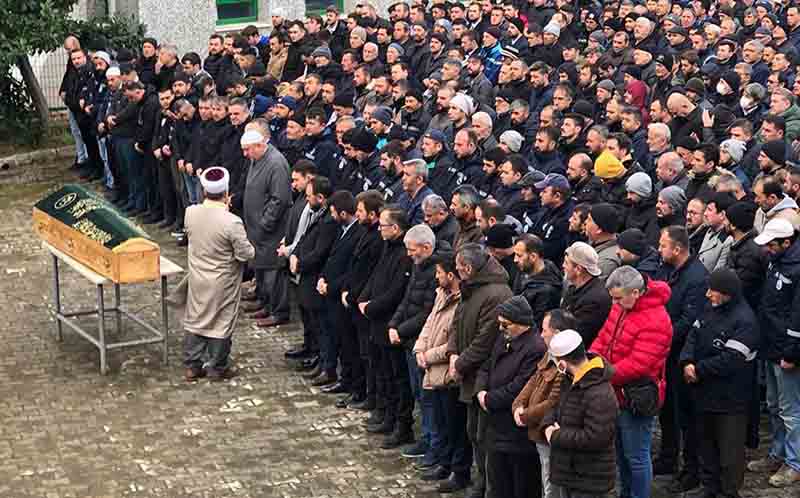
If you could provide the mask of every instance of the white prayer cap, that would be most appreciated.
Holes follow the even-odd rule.
[[[552,356],[556,358],[560,358],[568,355],[577,349],[582,343],[582,338],[579,333],[574,330],[567,329],[558,333],[550,340],[549,351]]]
[[[203,189],[209,194],[222,194],[228,192],[229,188],[229,173],[226,168],[218,167],[212,167],[205,170],[202,174],[200,179]]]
[[[262,134],[255,130],[250,130],[244,133],[240,141],[242,146],[249,145],[259,144],[265,142],[265,138]]]
[[[121,72],[119,66],[112,66],[107,69],[106,74],[107,77],[114,76],[121,76]]]

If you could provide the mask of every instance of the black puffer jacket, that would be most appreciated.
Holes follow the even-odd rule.
[[[585,345],[590,346],[604,324],[611,309],[612,302],[609,294],[604,285],[604,281],[597,277],[595,277],[580,288],[570,285],[565,294],[562,301],[562,309],[573,314],[577,320],[576,329],[582,337]]]
[[[528,438],[528,428],[517,426],[513,418],[512,404],[536,369],[538,363],[548,349],[537,330],[532,329],[515,338],[509,338],[502,334],[498,334],[489,360],[484,363],[478,374],[476,385],[477,392],[487,390],[486,403],[488,423],[485,438],[486,450],[510,453],[534,453],[536,449],[535,443]]]
[[[769,265],[766,279],[763,287],[758,317],[762,332],[763,341],[761,349],[761,357],[773,361],[784,359],[791,362],[800,362],[800,243],[796,242],[786,252],[771,261]]]
[[[389,323],[389,327],[397,330],[403,344],[412,347],[420,333],[425,322],[433,307],[437,282],[435,276],[436,266],[430,257],[420,264],[414,264],[402,301],[398,307]]]
[[[657,248],[660,235],[660,228],[658,224],[655,207],[658,196],[654,195],[640,202],[629,207],[624,223],[625,229],[635,228],[641,230],[644,234],[649,245]]]
[[[569,375],[564,376],[560,389],[560,397],[557,409],[545,419],[545,427],[556,421],[561,428],[554,432],[550,440],[551,452],[550,463],[551,483],[577,492],[594,495],[605,494],[614,488],[617,469],[615,447],[616,421],[618,413],[617,399],[610,382],[614,368],[599,357],[590,359],[589,370],[575,380]]]
[[[757,234],[755,230],[751,230],[741,239],[733,243],[730,249],[728,257],[728,267],[736,272],[741,282],[743,297],[753,309],[757,309],[759,304],[764,280],[766,275],[767,259],[763,247],[757,245],[753,240]]]
[[[708,272],[701,262],[693,255],[681,268],[677,269],[669,265],[663,265],[658,279],[667,282],[672,291],[666,308],[671,320],[673,329],[672,342],[672,347],[670,351],[670,359],[677,359],[684,344],[686,337],[694,322],[702,313],[707,300],[706,295],[708,283]]]
[[[759,328],[754,313],[745,300],[738,296],[727,303],[714,308],[709,302],[706,307],[702,316],[694,322],[680,356],[681,367],[694,363],[699,383],[690,384],[695,406],[700,412],[731,413],[747,413],[753,391],[755,360],[760,340]]]
[[[660,276],[661,270],[661,262],[659,254],[653,247],[646,247],[644,252],[636,263],[631,265],[638,271],[649,278],[656,279]]]
[[[514,282],[513,291],[515,295],[522,295],[527,300],[533,311],[535,323],[540,327],[546,312],[559,307],[562,289],[563,276],[557,266],[550,261],[545,260],[545,265],[541,272],[534,274],[519,272]]]
[[[384,241],[381,255],[369,280],[359,298],[359,302],[369,302],[365,309],[365,316],[369,319],[372,338],[378,345],[389,346],[388,335],[387,331],[389,322],[403,299],[406,287],[411,276],[413,263],[406,252],[402,236],[395,240]]]

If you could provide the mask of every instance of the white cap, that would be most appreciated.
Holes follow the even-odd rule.
[[[245,132],[240,140],[240,144],[243,146],[248,145],[260,144],[265,142],[265,138],[262,134],[255,130],[250,130]]]
[[[226,168],[218,167],[212,167],[205,170],[202,174],[200,179],[203,189],[210,194],[222,194],[229,191],[229,173]]]
[[[566,329],[554,335],[550,341],[549,351],[552,356],[556,358],[560,358],[568,355],[577,349],[583,342],[582,338],[579,333],[571,329]]]
[[[793,225],[788,220],[781,218],[774,218],[767,223],[760,235],[755,238],[754,242],[759,245],[765,245],[776,239],[781,239],[788,238],[794,235],[795,231]]]
[[[107,52],[103,51],[98,51],[93,54],[93,57],[98,58],[99,58],[105,61],[107,65],[111,66],[111,57]]]
[[[119,66],[110,66],[106,72],[106,77],[113,76],[121,76],[121,72]]]

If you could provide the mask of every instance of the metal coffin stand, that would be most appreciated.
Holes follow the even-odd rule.
[[[100,352],[100,372],[104,375],[108,372],[107,355],[109,350],[153,344],[161,344],[164,364],[168,362],[168,314],[166,298],[167,294],[167,277],[182,273],[183,268],[163,257],[160,258],[160,278],[161,330],[154,327],[122,306],[121,301],[121,285],[99,274],[45,242],[44,247],[51,253],[53,265],[53,287],[55,302],[55,309],[53,314],[56,319],[58,342],[63,340],[63,324],[67,326],[94,345]],[[60,262],[65,263],[96,286],[96,307],[93,309],[64,313],[62,308],[60,282]],[[114,312],[117,331],[121,331],[122,317],[125,316],[149,332],[149,336],[145,338],[119,342],[106,342],[105,314]],[[98,332],[96,336],[86,331],[70,318],[92,315],[98,316]],[[105,307],[103,287],[114,284],[114,306],[110,308]]]

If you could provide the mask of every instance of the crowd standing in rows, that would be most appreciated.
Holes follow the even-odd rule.
[[[292,22],[275,12],[267,35],[251,25],[240,33],[211,34],[206,57],[149,38],[139,47],[101,47],[88,53],[74,36],[64,41],[70,57],[61,90],[79,152],[75,166],[87,181],[101,181],[109,200],[130,216],[170,231],[189,251],[190,272],[206,278],[188,282],[194,304],[185,346],[187,380],[228,378],[231,336],[239,311],[263,328],[285,324],[298,309],[305,341],[285,355],[324,394],[339,394],[337,408],[370,411],[364,428],[382,449],[401,448],[425,481],[437,481],[440,493],[467,490],[467,497],[601,497],[616,489],[621,498],[648,498],[654,476],[671,474],[670,492],[695,497],[737,497],[746,469],[766,474],[776,488],[800,484],[800,245],[797,241],[800,137],[800,7],[791,2],[740,0],[473,1],[468,3],[417,0],[390,6],[387,19],[366,3],[344,17],[336,8]],[[745,447],[756,448],[762,394],[770,420],[769,456],[745,464]],[[657,419],[663,439],[653,460],[650,448]],[[199,289],[227,271],[229,278],[218,288]],[[246,279],[255,281],[239,298],[244,262]],[[221,233],[211,244],[203,232]]]

